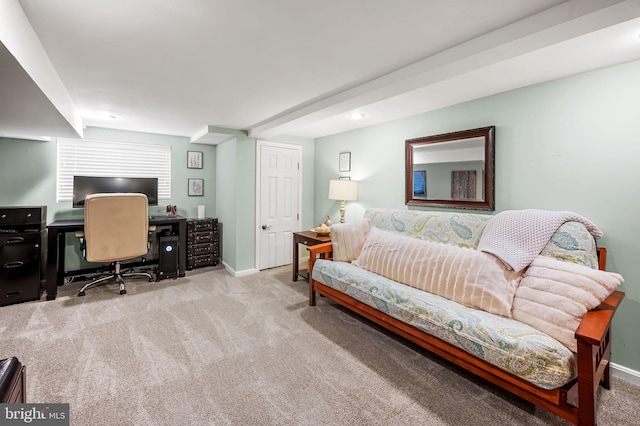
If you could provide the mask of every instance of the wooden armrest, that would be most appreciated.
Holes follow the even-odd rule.
[[[583,318],[575,334],[576,339],[584,341],[592,345],[599,345],[606,333],[613,317],[621,301],[624,297],[624,293],[619,291],[615,291],[610,295],[596,308],[587,312]]]
[[[83,238],[85,234],[84,233],[83,231],[76,231],[75,233],[75,237],[79,238]]]
[[[319,255],[324,258],[329,260],[333,257],[331,256],[332,250],[332,242],[326,242],[316,245],[306,247],[310,253],[308,264],[309,282],[312,283],[312,274],[314,265]]]
[[[332,251],[332,243],[330,242],[327,242],[316,245],[306,247],[310,251],[310,256],[316,256],[319,254],[324,254],[331,253]]]

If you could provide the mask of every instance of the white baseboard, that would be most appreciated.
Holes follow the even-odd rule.
[[[254,268],[240,271],[236,271],[232,268],[226,262],[222,261],[222,265],[224,266],[225,270],[235,277],[239,277],[253,274],[259,272],[258,270]]]
[[[637,385],[640,385],[640,372],[611,362],[610,365],[613,376],[619,378],[623,379]]]

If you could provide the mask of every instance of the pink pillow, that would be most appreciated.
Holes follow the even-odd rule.
[[[332,241],[333,261],[351,262],[359,256],[361,249],[370,231],[370,219],[365,218],[356,221],[339,224],[335,224],[330,227],[331,231]]]
[[[506,317],[510,317],[514,294],[522,274],[508,270],[502,262],[492,255],[477,251],[452,245],[421,240],[381,230],[373,226],[358,258],[354,261],[354,265],[396,281],[449,299],[462,304]]]
[[[616,289],[623,279],[619,274],[594,269],[581,265],[563,261],[544,256],[537,256],[525,271],[519,287],[516,292],[513,307],[513,318],[519,321],[530,325],[556,339],[573,351],[577,351],[575,332],[587,311],[595,308]]]

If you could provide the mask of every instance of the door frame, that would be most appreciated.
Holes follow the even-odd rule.
[[[300,225],[302,222],[302,189],[303,185],[302,180],[303,173],[302,154],[302,145],[273,142],[261,140],[257,140],[256,143],[256,196],[255,201],[256,205],[255,224],[254,232],[255,238],[255,257],[254,262],[256,271],[260,271],[260,247],[261,199],[261,148],[264,146],[269,146],[277,148],[292,149],[297,150],[298,154],[298,189],[297,193],[298,215],[296,227],[296,231],[300,231]]]

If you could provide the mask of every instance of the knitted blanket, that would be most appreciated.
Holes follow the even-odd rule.
[[[572,221],[584,224],[589,232],[596,238],[602,237],[603,233],[597,226],[584,217],[575,213],[567,211],[549,211],[534,209],[511,210],[498,213],[489,220],[479,242],[478,250],[495,255],[508,267],[517,272],[525,269],[544,248],[558,228],[565,222]]]

